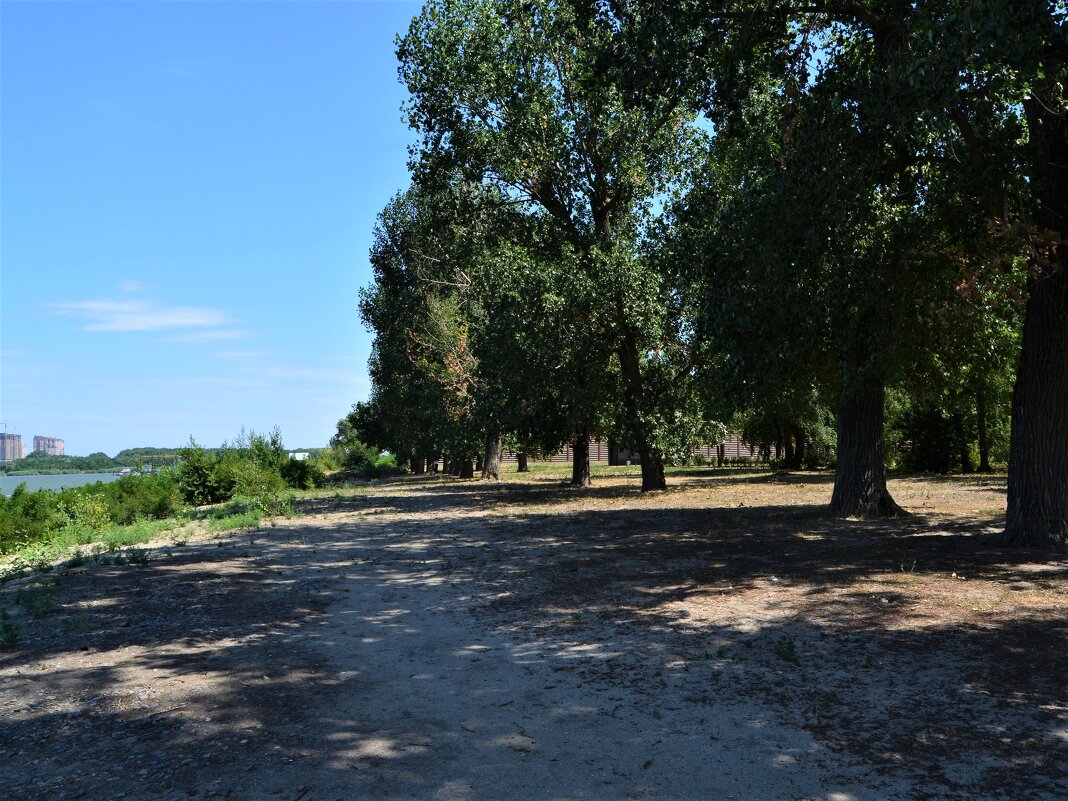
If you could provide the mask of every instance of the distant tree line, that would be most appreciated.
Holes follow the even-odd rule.
[[[629,0],[430,0],[397,44],[401,78],[409,90],[406,116],[418,139],[410,160],[412,183],[380,213],[371,258],[376,281],[361,297],[361,317],[374,333],[371,397],[346,419],[360,436],[419,465],[442,452],[460,466],[482,456],[484,478],[498,475],[502,447],[533,455],[573,446],[572,485],[588,485],[590,437],[614,438],[640,453],[643,491],[665,487],[664,466],[732,425],[798,467],[814,449],[834,455],[835,479],[830,511],[837,516],[901,514],[886,486],[886,468],[988,470],[1003,459],[1009,470],[1007,541],[1023,545],[1068,545],[1068,13],[1062,1],[656,2]]]
[[[15,475],[48,474],[115,471],[123,468],[138,469],[147,464],[161,466],[172,463],[177,459],[178,448],[159,448],[143,447],[121,450],[113,458],[102,452],[96,452],[86,456],[52,455],[42,452],[34,452],[19,460],[0,463],[0,474]]]

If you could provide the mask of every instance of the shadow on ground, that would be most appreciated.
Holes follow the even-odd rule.
[[[688,487],[683,480],[654,508],[570,510],[575,493],[545,482],[499,486],[425,479],[393,482],[361,495],[305,503],[308,512],[343,512],[344,521],[290,525],[156,554],[145,566],[89,566],[44,575],[1,592],[0,603],[23,629],[18,644],[0,653],[1,781],[24,798],[256,797],[329,798],[356,787],[371,797],[462,798],[494,758],[519,759],[532,798],[649,798],[702,753],[692,741],[700,722],[741,701],[759,706],[780,725],[805,730],[819,747],[856,765],[872,797],[1053,799],[1068,793],[1065,591],[1068,563],[1047,554],[1002,550],[992,534],[996,520],[831,521],[813,505],[696,509],[672,504]],[[407,705],[439,691],[421,683],[418,659],[405,686],[337,654],[345,646],[419,655],[467,694],[445,702],[441,717]],[[621,733],[611,749],[639,766],[624,776],[609,770],[614,754],[592,754],[589,771],[562,783],[538,751],[561,721],[590,738],[575,748],[595,748],[606,727]],[[494,649],[493,670],[537,679],[538,696],[517,699],[509,684],[478,680],[483,649]],[[448,602],[474,621],[461,643],[446,641],[425,616]],[[788,746],[762,751],[760,725],[752,724],[758,764],[738,764],[742,772],[782,771]],[[54,610],[35,621],[13,600],[18,589],[53,596]],[[769,476],[720,476],[717,481],[826,483],[826,475]],[[498,709],[532,710],[538,729],[503,725]],[[629,485],[593,487],[582,499],[610,500],[634,495]],[[998,599],[990,614],[960,614],[953,604],[970,603],[965,581],[980,605]],[[678,745],[675,758],[658,747],[664,741]],[[710,762],[708,775],[734,775]],[[743,787],[738,798],[769,797]],[[402,685],[410,695],[381,699]]]

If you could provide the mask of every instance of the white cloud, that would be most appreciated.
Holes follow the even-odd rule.
[[[201,328],[225,326],[232,321],[223,310],[206,307],[182,306],[170,306],[147,300],[85,300],[50,304],[57,314],[86,320],[84,331],[134,332],[153,331],[175,328]]]

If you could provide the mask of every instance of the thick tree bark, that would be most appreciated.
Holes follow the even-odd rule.
[[[425,462],[423,458],[418,456],[412,456],[410,459],[410,466],[412,474],[423,474],[425,471]]]
[[[831,514],[837,517],[894,516],[905,515],[904,511],[896,504],[887,489],[884,453],[884,432],[883,427],[885,391],[882,383],[851,389],[848,379],[837,412],[837,467],[830,509]]]
[[[958,446],[961,473],[968,474],[975,472],[975,466],[971,459],[970,444],[967,440],[962,414],[956,411],[953,415],[953,424]]]
[[[1030,136],[1036,155],[1031,178],[1040,206],[1036,221],[1043,230],[1037,234],[1059,238],[1060,243],[1038,257],[1026,307],[1020,364],[1013,392],[1005,541],[1011,545],[1068,548],[1068,245],[1064,244],[1068,237],[1068,114],[1055,97],[1041,98],[1032,96],[1023,102]]]
[[[1020,365],[1013,391],[1005,540],[1012,545],[1046,547],[1068,547],[1068,266],[1063,266],[1032,284],[1026,309]]]
[[[574,436],[572,443],[572,474],[570,486],[575,487],[589,487],[592,483],[590,468],[589,449],[590,437],[588,433],[579,433]]]
[[[992,472],[989,457],[989,447],[987,421],[986,394],[981,388],[977,393],[976,402],[977,413],[978,445],[980,460],[978,472]]]
[[[664,459],[660,449],[650,442],[645,426],[641,419],[641,410],[645,400],[645,391],[642,385],[642,366],[638,354],[638,343],[626,322],[622,306],[618,311],[619,321],[625,333],[617,351],[619,359],[619,369],[623,375],[623,400],[632,437],[642,463],[642,491],[647,492],[654,489],[664,489],[668,484],[664,477]]]
[[[458,477],[462,479],[469,479],[474,477],[474,468],[472,460],[468,458],[462,458],[459,463],[459,473]]]
[[[632,334],[628,331],[618,351],[621,369],[624,380],[624,403],[635,442],[640,458],[642,478],[642,492],[666,489],[663,455],[650,441],[644,426],[640,419],[640,412],[644,399],[644,393],[637,344]]]
[[[481,477],[484,480],[489,480],[500,481],[502,453],[502,443],[500,434],[487,435]]]
[[[483,454],[478,454],[475,460],[474,471],[481,473],[483,470]]]
[[[1068,546],[1068,270],[1063,268],[1033,285],[1027,305],[1020,366],[1013,391],[1006,530],[1005,537],[1010,544],[1025,546]]]
[[[666,483],[663,456],[659,450],[646,446],[643,451],[640,446],[642,478],[642,491],[659,490],[666,489]]]
[[[619,443],[613,439],[609,439],[607,444],[608,450],[608,462],[609,466],[615,466],[621,464],[621,461],[619,455]]]
[[[796,429],[791,437],[787,437],[786,444],[787,451],[786,468],[792,470],[797,470],[802,469],[805,452],[805,435],[802,430]]]
[[[722,443],[717,446],[717,467],[723,467],[725,460],[725,444]]]
[[[517,453],[517,472],[524,473],[529,471],[528,461],[528,457],[526,453]]]

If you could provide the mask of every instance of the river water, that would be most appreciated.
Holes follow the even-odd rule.
[[[48,489],[57,490],[65,488],[81,486],[97,482],[109,482],[118,479],[117,473],[88,473],[86,474],[47,475],[10,476],[0,476],[0,494],[10,495],[19,484],[25,482],[28,490]]]

